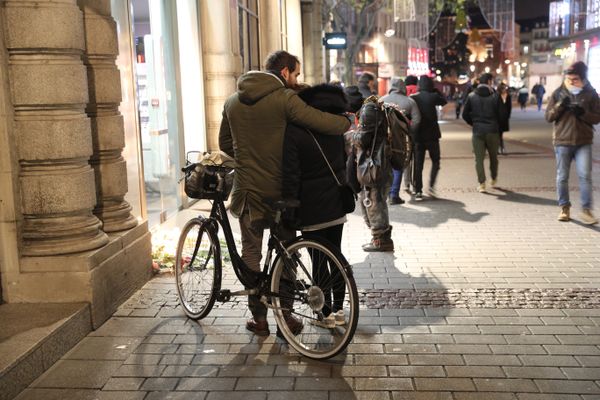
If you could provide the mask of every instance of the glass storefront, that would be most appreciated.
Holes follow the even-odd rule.
[[[132,92],[135,106],[122,111],[129,127],[135,123],[137,142],[131,144],[139,149],[137,156],[132,152],[126,154],[127,163],[138,165],[137,177],[144,177],[139,202],[142,206],[142,217],[147,217],[150,227],[162,223],[184,206],[186,199],[178,182],[181,174],[180,169],[185,161],[185,151],[206,151],[206,139],[204,117],[203,77],[197,7],[196,0],[113,0],[113,15],[117,21],[120,42],[128,39],[132,50],[128,54],[131,66],[127,66],[127,60],[118,60],[119,68],[130,71],[131,83],[125,82],[123,90]],[[133,112],[135,121],[127,121]],[[127,9],[127,16],[123,15],[122,9]],[[128,38],[124,38],[125,31],[129,31]],[[131,141],[126,134],[126,143]],[[132,169],[127,175],[135,173]]]

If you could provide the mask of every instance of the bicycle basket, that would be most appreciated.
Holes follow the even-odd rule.
[[[184,191],[188,197],[196,199],[215,199],[219,197],[224,200],[228,198],[233,186],[233,169],[221,166],[206,165],[195,163],[193,168],[187,168],[185,174]]]

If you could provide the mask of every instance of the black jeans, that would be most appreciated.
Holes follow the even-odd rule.
[[[345,286],[343,278],[336,267],[327,265],[323,253],[316,253],[311,255],[313,266],[312,274],[316,284],[323,290],[325,298],[325,304],[322,311],[324,316],[343,309],[343,305],[345,294]],[[343,224],[339,224],[334,226],[314,231],[303,231],[302,234],[305,238],[320,240],[324,239],[333,245],[339,250],[341,249],[341,242],[343,230]]]
[[[441,159],[439,140],[428,142],[419,142],[415,143],[415,161],[414,178],[415,192],[421,194],[423,186],[422,174],[425,158],[425,153],[428,152],[432,161],[432,165],[429,183],[429,187],[434,188],[438,172],[440,168],[440,157]]]

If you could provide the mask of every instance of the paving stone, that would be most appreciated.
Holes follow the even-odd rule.
[[[243,391],[238,393],[234,392],[211,392],[207,394],[206,400],[264,400],[268,397],[266,392],[247,391]]]
[[[37,400],[41,399],[48,400],[94,400],[98,398],[100,392],[96,390],[84,389],[47,389],[29,388],[20,393],[14,400]]]
[[[515,345],[524,345],[547,344],[559,344],[557,337],[550,335],[533,335],[530,334],[526,335],[503,335],[508,344]],[[568,335],[571,337],[576,338],[576,336]]]
[[[121,365],[116,371],[112,371],[112,376],[123,377],[159,377],[166,367],[165,365],[128,364],[130,365]]]
[[[118,368],[121,363],[120,361],[72,360],[60,360],[51,368],[31,384],[31,387],[40,388],[81,388],[98,389],[102,388],[109,379],[114,371]]]
[[[357,365],[408,365],[408,359],[406,355],[366,355],[356,354],[353,362]]]
[[[86,337],[64,356],[63,359],[96,360],[123,360],[127,359],[137,346],[142,342],[143,338],[139,337]]]
[[[490,349],[487,345],[475,344],[438,344],[437,347],[440,353],[459,354],[489,354],[491,353]]]
[[[332,367],[331,376],[334,377],[384,377],[388,376],[387,369],[385,366],[354,366],[347,365],[343,366],[336,366]],[[325,377],[328,375],[324,375]]]
[[[295,391],[291,392],[287,391],[286,392],[279,391],[275,392],[268,392],[267,400],[322,400],[335,399],[342,400],[347,399],[349,394],[352,395],[351,392],[330,392],[322,391],[324,392],[310,391]],[[357,398],[361,398],[357,392],[355,394]],[[381,392],[376,392],[375,395]],[[386,399],[385,397],[382,399]]]
[[[437,354],[435,355],[409,355],[409,364],[414,365],[464,365],[465,363],[463,359],[460,355],[455,355]]]
[[[487,392],[540,392],[532,380],[524,379],[507,379],[475,378],[473,379],[478,391]]]
[[[489,392],[479,392],[475,393],[471,392],[454,392],[453,394],[455,400],[476,400],[484,398],[487,400],[516,400],[517,398],[515,394],[511,393]]]
[[[241,377],[239,378],[235,387],[235,390],[244,390],[248,391],[253,390],[283,390],[281,391],[292,390],[294,387],[294,378],[288,377],[272,377],[267,378],[255,378]]]
[[[353,343],[358,344],[375,344],[398,343],[403,343],[403,334],[386,334],[364,335],[357,335],[355,334],[352,340]]]
[[[427,391],[443,390],[456,391],[475,391],[476,389],[471,379],[463,378],[414,378],[416,389],[420,391],[422,390]]]
[[[536,385],[537,385],[542,393],[562,393],[585,394],[596,394],[600,393],[600,388],[593,381],[573,380],[535,380]]]
[[[524,366],[555,366],[559,367],[564,366],[570,366],[575,367],[580,366],[576,359],[572,356],[550,355],[520,355],[519,357],[522,361]]]
[[[445,373],[443,367],[439,366],[416,366],[413,365],[409,366],[390,366],[389,368],[390,376],[395,377],[444,377]]]
[[[454,340],[457,344],[507,344],[506,339],[501,335],[472,335],[456,334],[452,336]]]
[[[482,334],[491,334],[514,335],[527,335],[531,333],[531,327],[519,325],[490,325],[486,326],[479,326],[479,329]]]
[[[542,394],[528,393],[518,393],[517,396],[519,400],[581,400],[581,397],[579,395],[565,394],[552,394],[546,393]]]
[[[195,392],[149,392],[143,400],[203,400],[207,397],[207,392],[193,391]]]
[[[556,367],[507,367],[509,366],[503,368],[505,372],[507,377],[512,378],[544,379],[565,379],[566,377],[560,369]]]
[[[491,351],[495,354],[547,354],[545,348],[539,345],[530,344],[524,345],[515,345],[512,344],[508,345],[490,345]]]
[[[497,366],[446,366],[445,369],[448,377],[490,377],[505,377],[503,370]]]
[[[405,343],[429,343],[433,344],[444,343],[454,343],[454,339],[452,335],[448,334],[402,334],[404,344]]]
[[[168,344],[174,342],[176,335],[149,335],[144,338],[143,342],[145,343],[162,344]],[[178,335],[181,336],[189,336],[187,335]],[[194,337],[196,337],[195,334]]]
[[[407,378],[400,378],[397,377],[393,378],[355,378],[355,386],[356,390],[413,390],[413,386],[411,380]]]
[[[236,382],[236,378],[223,378],[204,377],[200,378],[181,378],[175,390],[182,391],[233,391]]]
[[[145,378],[112,378],[104,385],[103,390],[129,391],[134,390],[138,390],[142,384]]]
[[[570,345],[600,345],[600,335],[557,335],[556,337],[561,344]]]
[[[392,396],[393,400],[452,400],[453,398],[451,392],[439,392],[441,391],[433,392],[434,391],[428,392],[423,391],[421,392],[392,392]]]
[[[174,377],[162,377],[160,378],[147,378],[143,384],[141,389],[148,391],[169,391],[173,390],[176,386],[180,378]]]
[[[294,390],[309,391],[351,391],[353,388],[353,378],[329,378],[307,377],[297,377],[294,387]],[[358,390],[369,390],[367,389],[361,389],[355,388]],[[355,378],[359,380],[364,378]],[[380,378],[372,378],[375,379],[382,379]]]
[[[547,350],[549,354],[559,354],[582,355],[589,355],[591,356],[596,355],[600,355],[600,350],[597,346],[581,345],[544,345],[544,348]]]
[[[431,344],[393,344],[389,345],[384,345],[385,352],[386,354],[393,353],[416,354],[425,353],[437,353],[436,345]]]
[[[275,366],[241,366],[233,365],[231,366],[226,366],[219,368],[218,376],[221,377],[272,377],[275,371]]]
[[[511,365],[522,365],[518,358],[514,355],[475,355],[469,354],[463,356],[467,365],[496,365],[500,366]]]
[[[141,400],[145,398],[147,392],[143,391],[135,391],[137,392],[129,391],[102,391],[97,394],[96,400]]]
[[[184,365],[169,365],[162,372],[161,376],[166,377],[216,377],[220,369],[216,366],[204,366],[198,365],[194,366]]]
[[[596,381],[600,380],[600,368],[587,367],[585,368],[561,368],[562,372],[570,379],[578,380],[596,380]]]

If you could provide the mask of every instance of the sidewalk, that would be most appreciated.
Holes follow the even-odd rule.
[[[357,333],[346,353],[328,362],[316,362],[299,357],[273,335],[263,340],[246,332],[243,325],[248,315],[245,302],[217,304],[208,317],[197,323],[185,318],[179,309],[172,276],[157,277],[125,303],[109,321],[88,336],[17,398],[21,399],[229,399],[324,399],[520,399],[600,399],[600,228],[586,226],[577,221],[578,197],[576,176],[571,178],[574,219],[570,224],[557,222],[550,126],[534,112],[521,113],[517,110],[511,123],[512,131],[504,135],[509,156],[501,156],[499,188],[484,194],[477,193],[473,157],[470,150],[470,132],[462,122],[451,120],[443,122],[442,159],[437,198],[390,207],[396,253],[364,253],[359,246],[370,238],[358,212],[350,216],[345,228],[343,250],[353,268],[363,302]],[[594,162],[595,197],[599,201],[600,162]],[[236,285],[232,270],[226,270],[223,287]],[[595,145],[596,161],[600,153]]]

